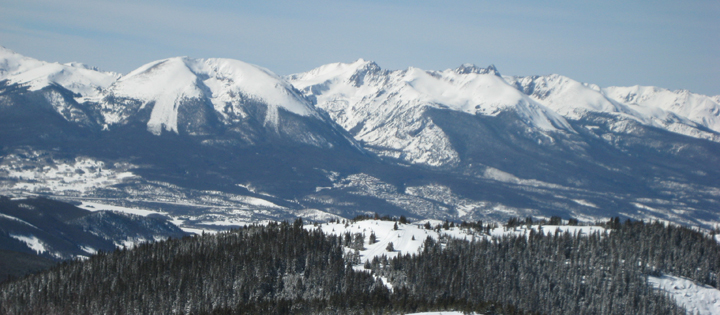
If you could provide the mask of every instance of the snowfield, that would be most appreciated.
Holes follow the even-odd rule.
[[[709,315],[720,314],[720,290],[706,285],[700,285],[691,280],[685,278],[668,275],[664,275],[660,277],[648,276],[648,281],[655,287],[666,292],[675,300],[677,304],[685,308],[688,314]]]
[[[433,230],[428,230],[423,227],[425,223],[429,223],[433,228],[444,221],[436,220],[425,220],[404,224],[397,222],[398,230],[394,229],[396,222],[392,221],[372,220],[366,220],[355,222],[347,220],[348,223],[325,223],[317,225],[305,225],[308,230],[320,229],[325,233],[330,235],[341,236],[348,232],[352,235],[358,233],[365,235],[365,249],[359,251],[361,262],[370,261],[375,257],[386,256],[390,258],[400,255],[419,253],[422,245],[427,237],[438,240],[442,237],[447,237],[469,241],[514,235],[521,235],[528,236],[531,230],[524,226],[507,229],[501,226],[490,230],[489,235],[468,229],[462,229],[456,226],[448,229]],[[536,232],[541,231],[546,234],[563,233],[567,232],[574,235],[586,235],[597,232],[601,234],[608,230],[597,226],[568,226],[546,225],[540,226],[534,225],[530,228]],[[369,244],[369,237],[374,233],[377,241],[373,244]],[[385,249],[391,241],[395,251],[389,252]]]
[[[38,253],[43,253],[47,251],[45,244],[38,238],[36,236],[32,235],[27,236],[21,235],[10,234],[10,237],[14,238],[25,243],[28,247]]]

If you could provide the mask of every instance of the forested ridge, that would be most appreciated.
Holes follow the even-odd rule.
[[[720,268],[720,249],[712,238],[690,229],[653,223],[610,221],[610,233],[579,236],[566,233],[548,234],[533,232],[528,236],[514,236],[469,242],[444,238],[439,240],[427,239],[418,255],[402,255],[392,259],[380,257],[367,264],[365,271],[355,271],[345,256],[354,239],[326,235],[319,229],[308,231],[297,221],[293,223],[274,223],[210,235],[188,237],[141,245],[133,249],[98,254],[85,261],[66,262],[48,271],[0,285],[0,314],[250,314],[254,313],[373,314],[404,313],[431,310],[455,310],[507,314],[685,314],[684,310],[675,305],[671,299],[648,285],[647,275],[673,274],[717,287]],[[376,276],[383,276],[394,286],[390,291]]]
[[[717,287],[720,263],[720,252],[715,241],[703,234],[686,228],[628,221],[624,224],[611,223],[611,233],[594,233],[587,236],[579,236],[568,233],[543,234],[531,231],[529,236],[511,236],[470,242],[446,238],[440,242],[428,238],[421,253],[415,256],[406,255],[391,259],[378,258],[366,265],[375,273],[388,278],[395,288],[404,288],[395,292],[431,301],[446,296],[468,301],[489,300],[512,304],[519,309],[536,311],[545,314],[685,314],[665,296],[647,285],[647,275],[671,274],[689,278],[701,283]]]

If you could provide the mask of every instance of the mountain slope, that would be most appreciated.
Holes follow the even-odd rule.
[[[0,193],[12,196],[41,195],[65,200],[161,213],[186,229],[220,229],[266,220],[288,220],[299,216],[313,221],[375,212],[413,218],[503,222],[512,217],[573,217],[589,223],[612,216],[666,221],[709,228],[718,223],[720,143],[711,141],[716,133],[699,122],[672,111],[618,101],[602,89],[559,76],[520,78],[501,76],[495,68],[466,65],[442,71],[405,70],[389,71],[365,60],[326,65],[306,73],[281,78],[262,68],[235,60],[177,57],[152,62],[110,83],[96,93],[79,94],[70,87],[54,83],[35,88],[19,81],[0,81]],[[35,68],[43,62],[13,55],[6,63],[8,69]],[[685,136],[672,128],[686,128]]]
[[[579,120],[587,115],[596,114],[610,115],[614,120],[633,120],[642,124],[697,138],[720,142],[720,105],[709,97],[682,91],[673,92],[653,87],[617,87],[601,88],[596,85],[581,83],[566,77],[554,74],[546,76],[516,77],[504,76],[506,80],[533,99],[545,105],[570,120]]]
[[[456,150],[443,131],[425,113],[432,108],[457,111],[465,113],[495,116],[503,112],[513,112],[525,126],[540,133],[559,130],[570,130],[570,126],[558,115],[532,100],[505,83],[494,68],[483,69],[468,65],[452,70],[440,71],[424,71],[416,68],[394,71],[383,70],[376,63],[360,60],[349,64],[338,63],[320,67],[305,73],[292,75],[287,78],[299,89],[329,113],[331,117],[375,153],[411,163],[435,166],[456,165],[459,161]]]
[[[179,127],[190,134],[201,133],[213,119],[225,125],[241,120],[249,115],[247,107],[254,103],[266,105],[263,125],[279,130],[279,109],[296,115],[319,117],[310,104],[294,91],[292,87],[267,70],[235,60],[223,59],[210,59],[204,60],[182,57],[156,61],[145,65],[123,77],[108,89],[102,103],[102,111],[107,126],[123,122],[136,113],[132,110],[143,110],[146,106],[151,107],[150,116],[147,122],[148,130],[158,136],[163,130],[178,133]],[[138,108],[124,106],[131,100]],[[115,103],[117,99],[124,100],[124,103]]]
[[[119,74],[99,71],[82,64],[76,63],[70,63],[64,64],[44,62],[18,54],[4,47],[0,46],[0,81],[8,80],[10,84],[20,84],[28,87],[32,90],[39,90],[48,86],[55,85],[59,85],[73,92],[79,97],[91,97],[97,95],[119,78]]]
[[[0,249],[36,254],[49,259],[64,260],[93,255],[99,250],[112,251],[118,246],[133,245],[139,243],[172,237],[181,237],[187,234],[165,220],[116,213],[106,211],[92,212],[78,208],[66,203],[41,198],[12,200],[5,197],[0,197]]]

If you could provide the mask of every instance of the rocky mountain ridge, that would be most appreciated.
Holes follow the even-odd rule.
[[[391,71],[365,60],[325,65],[305,73],[281,77],[263,68],[233,60],[178,57],[151,62],[124,76],[96,71],[87,66],[45,63],[1,49],[0,54],[0,193],[11,196],[40,195],[76,202],[91,202],[158,213],[187,229],[220,229],[266,220],[304,219],[319,220],[373,213],[432,219],[504,221],[511,217],[573,217],[588,222],[614,217],[658,220],[710,228],[718,224],[720,147],[717,126],[719,98],[653,88],[601,88],[557,75],[530,77],[505,77],[493,66],[482,68],[470,64],[442,71],[427,71],[415,68]]]

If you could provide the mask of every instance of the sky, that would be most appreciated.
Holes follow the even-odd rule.
[[[545,75],[555,73],[580,81],[605,86],[651,85],[672,89],[685,89],[705,95],[720,95],[720,1],[675,0],[639,1],[512,1],[348,0],[260,1],[222,0],[201,1],[71,0],[0,0],[0,45],[29,57],[52,62],[81,62],[104,70],[127,73],[151,61],[178,56],[201,58],[232,58],[259,65],[281,75],[307,71],[324,64],[336,62],[351,62],[360,58],[374,61],[384,69],[405,69],[411,66],[427,70],[443,70],[469,62],[483,67],[493,63],[503,75]]]

